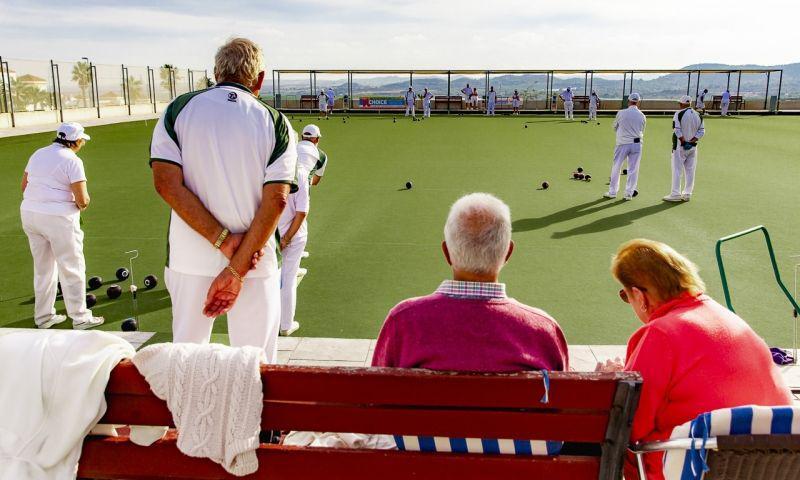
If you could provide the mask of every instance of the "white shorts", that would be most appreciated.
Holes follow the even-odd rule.
[[[478,100],[477,97],[471,97],[470,102],[471,105],[476,105],[478,104]]]

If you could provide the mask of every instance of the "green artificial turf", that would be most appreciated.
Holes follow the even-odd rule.
[[[793,289],[793,254],[800,254],[800,217],[796,212],[800,199],[800,117],[706,118],[707,137],[701,142],[695,194],[691,202],[677,205],[660,201],[670,188],[670,118],[650,117],[646,131],[638,197],[633,202],[602,200],[615,143],[610,118],[601,116],[601,125],[566,122],[558,117],[441,117],[413,123],[401,117],[352,117],[345,125],[340,118],[317,122],[316,117],[294,114],[291,120],[296,131],[312,120],[320,125],[330,161],[323,183],[313,189],[306,278],[299,287],[297,318],[303,325],[297,336],[375,337],[389,308],[406,297],[428,294],[450,273],[441,253],[442,228],[450,204],[463,194],[476,191],[492,192],[511,205],[516,249],[501,277],[517,300],[545,309],[561,323],[570,344],[620,344],[640,325],[630,309],[617,298],[618,287],[607,272],[611,256],[619,244],[636,236],[662,240],[699,264],[710,294],[722,303],[721,284],[713,254],[716,238],[759,224],[769,227],[785,282]],[[127,265],[126,250],[139,249],[135,273],[140,284],[144,274],[163,276],[168,209],[153,191],[147,160],[152,121],[88,128],[93,139],[80,154],[86,165],[92,204],[84,216],[88,273],[111,281],[117,267]],[[0,140],[3,168],[0,210],[0,266],[0,326],[32,326],[31,257],[19,220],[19,180],[29,154],[50,141],[49,133]],[[736,310],[771,344],[789,345],[791,341],[791,310],[773,280],[762,238],[751,236],[726,245],[724,251]],[[141,329],[159,332],[156,341],[170,340],[170,303],[163,284],[140,295]],[[106,329],[118,329],[121,320],[131,314],[130,297],[109,301],[102,288],[95,312],[107,317]],[[591,183],[568,180],[570,173],[579,165],[594,177]],[[225,323],[218,320],[215,339],[225,341]],[[551,183],[549,190],[537,190],[543,180]],[[406,180],[414,181],[414,189],[404,190]]]

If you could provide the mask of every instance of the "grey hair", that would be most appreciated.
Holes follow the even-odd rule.
[[[509,206],[493,195],[486,193],[472,193],[457,200],[451,207],[444,229],[445,240],[453,268],[476,274],[490,274],[498,272],[505,262],[511,240],[511,218]]]
[[[230,39],[218,49],[215,58],[215,76],[218,81],[235,81],[248,87],[255,82],[259,74],[263,69],[263,54],[261,48],[255,43],[248,39],[239,37]]]

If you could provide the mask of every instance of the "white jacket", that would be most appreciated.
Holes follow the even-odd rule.
[[[133,346],[118,337],[101,331],[46,330],[0,330],[0,480],[66,480],[75,478],[83,440],[106,411],[104,392],[112,369],[121,360],[134,354]]]

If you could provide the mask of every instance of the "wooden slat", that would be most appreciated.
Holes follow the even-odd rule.
[[[539,402],[544,392],[540,372],[530,372],[504,375],[440,372],[406,369],[291,367],[285,366],[262,366],[265,399],[279,401],[425,406],[484,407],[560,409],[610,409],[618,380],[641,380],[637,373],[599,373],[551,372],[550,402],[546,405]],[[123,361],[112,373],[107,392],[116,393],[150,395],[149,386],[129,361]]]
[[[78,471],[79,478],[148,480],[183,478],[201,480],[241,478],[247,480],[257,479],[324,478],[328,480],[351,480],[358,479],[405,480],[411,478],[457,479],[461,480],[507,478],[545,478],[551,480],[568,480],[598,478],[599,459],[595,457],[560,456],[556,457],[519,457],[507,455],[474,455],[439,453],[284,447],[263,444],[257,452],[259,463],[259,471],[247,477],[235,477],[226,473],[220,466],[207,459],[191,458],[178,452],[173,436],[148,447],[138,447],[125,438],[89,437],[85,440]]]
[[[290,404],[267,402],[262,413],[262,425],[269,429],[290,430],[373,433],[442,436],[457,437],[556,440],[596,443],[600,443],[604,440],[608,419],[608,413],[592,413],[582,414],[563,412],[554,413],[496,410],[409,409],[379,407],[363,408],[349,406],[322,404]]]

